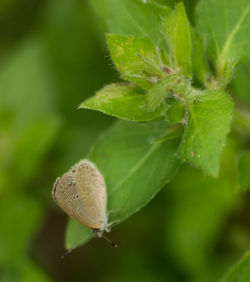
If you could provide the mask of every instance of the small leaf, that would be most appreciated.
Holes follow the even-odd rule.
[[[162,76],[163,76],[163,72],[161,72],[159,64],[159,59],[156,52],[155,46],[149,38],[134,36],[126,36],[115,34],[107,34],[107,41],[110,51],[111,57],[117,69],[121,74],[123,79],[132,81],[138,84],[143,88],[148,88]]]
[[[166,66],[170,66],[170,62],[167,54],[165,50],[163,49],[161,49],[160,52],[161,60],[164,66],[162,67]]]
[[[112,84],[105,87],[98,92],[95,96],[91,97],[85,101],[80,105],[80,108],[90,109],[97,110],[110,115],[115,116],[121,119],[144,122],[155,120],[163,119],[163,106],[154,111],[149,111],[146,104],[146,95],[139,91],[134,85]]]
[[[174,75],[171,75],[154,85],[153,87],[148,90],[146,96],[148,108],[152,111],[155,111],[161,104],[166,97],[170,92],[171,89],[172,91],[172,87],[177,85],[178,83],[178,76]]]
[[[168,42],[169,47],[172,58],[172,63],[175,68],[179,68],[183,70],[184,75],[188,76],[192,76],[191,67],[191,38],[190,31],[189,22],[186,15],[185,9],[182,3],[176,5],[176,10],[171,13],[165,22],[165,35]]]
[[[109,222],[116,221],[122,221],[145,206],[155,195],[161,189],[174,177],[179,167],[180,163],[176,155],[179,143],[179,138],[172,134],[171,130],[165,121],[147,124],[138,124],[130,122],[120,121],[102,135],[93,147],[88,157],[93,161],[104,175],[107,187],[108,199],[108,211],[117,211],[110,214]],[[71,248],[78,245],[80,236],[91,236],[92,230],[87,230],[78,224],[78,227],[73,226],[75,230],[68,230],[67,235],[67,248]],[[73,228],[70,223],[69,228]],[[80,234],[75,233],[80,232]]]
[[[219,171],[219,162],[221,153],[226,141],[226,136],[230,129],[232,118],[233,103],[229,96],[225,93],[221,91],[207,91],[204,96],[201,96],[200,100],[189,106],[189,119],[182,142],[179,153],[182,159],[201,169],[210,176],[217,176]]]
[[[217,72],[221,75],[223,74],[226,63],[231,60],[244,62],[250,60],[249,38],[250,12],[250,5],[249,0],[244,0],[240,1],[230,0],[219,1],[215,0],[201,0],[197,6],[197,27],[199,31],[205,35],[208,43],[208,49],[210,56],[217,65]]]
[[[250,281],[250,252],[247,252],[243,258],[233,267],[231,269],[226,278],[221,281],[225,282],[245,282]]]
[[[250,169],[250,151],[248,151],[241,155],[238,161],[238,179],[241,191],[242,190],[250,190],[250,173],[249,175]]]

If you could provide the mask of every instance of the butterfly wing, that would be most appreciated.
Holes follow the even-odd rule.
[[[78,162],[72,169],[76,176],[76,184],[77,192],[83,204],[87,210],[90,217],[95,219],[101,226],[99,229],[104,229],[107,223],[106,210],[107,198],[106,191],[106,187],[103,175],[100,172],[94,164],[88,160],[85,159]]]
[[[96,229],[100,229],[102,225],[89,214],[88,209],[82,201],[80,196],[77,190],[76,183],[76,177],[71,171],[66,173],[57,179],[54,185],[52,193],[53,196],[58,205],[69,215],[75,219],[82,224],[90,228]]]

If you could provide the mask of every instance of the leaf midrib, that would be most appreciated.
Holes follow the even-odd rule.
[[[144,156],[145,157],[142,157],[140,161],[139,160],[135,166],[134,164],[134,166],[130,171],[114,188],[111,192],[110,191],[109,197],[119,189],[119,187],[123,185],[129,177],[130,178],[133,174],[137,173],[136,172],[146,161],[158,148],[163,142],[158,142],[150,148]]]
[[[243,13],[239,19],[236,23],[234,27],[225,44],[222,50],[221,55],[222,58],[226,58],[227,56],[227,54],[230,48],[230,46],[237,32],[240,30],[242,22],[243,22],[248,13],[250,9],[250,3],[247,8]]]
[[[192,120],[197,133],[199,136],[201,141],[204,148],[206,148],[206,143],[201,132],[200,131],[200,127],[197,122],[196,120],[196,116],[193,110],[193,106],[190,106],[189,108],[191,115]]]

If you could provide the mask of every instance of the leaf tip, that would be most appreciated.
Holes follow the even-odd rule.
[[[86,107],[84,107],[84,102],[83,102],[79,105],[78,105],[77,109],[81,109]]]

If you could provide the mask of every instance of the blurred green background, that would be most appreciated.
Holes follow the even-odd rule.
[[[0,281],[110,281],[216,281],[222,277],[227,269],[250,247],[249,204],[250,198],[248,193],[240,194],[236,191],[237,176],[235,155],[241,146],[232,133],[222,159],[222,171],[218,180],[207,177],[197,170],[186,166],[182,168],[177,177],[150,202],[143,210],[115,228],[109,236],[119,243],[119,248],[113,249],[105,241],[95,239],[73,252],[63,260],[59,258],[64,252],[64,236],[68,217],[56,205],[50,195],[55,178],[69,169],[75,162],[84,157],[89,147],[99,134],[115,120],[100,113],[82,110],[77,110],[77,106],[87,97],[92,95],[105,84],[120,80],[112,65],[104,40],[105,27],[96,8],[99,1],[75,0],[1,0],[0,5]],[[246,65],[240,68],[242,75],[235,78],[231,86],[232,92],[237,92],[240,100],[250,105],[247,89],[250,67]],[[184,1],[191,20],[195,1]],[[157,1],[173,5],[174,1]]]

